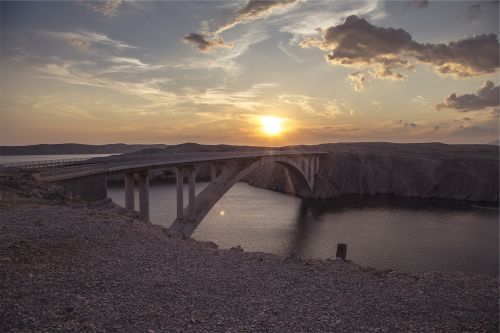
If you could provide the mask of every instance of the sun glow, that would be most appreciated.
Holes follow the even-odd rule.
[[[279,135],[282,131],[282,119],[272,116],[262,116],[261,119],[262,131],[266,134],[270,136]]]

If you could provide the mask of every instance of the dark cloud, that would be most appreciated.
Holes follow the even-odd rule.
[[[497,35],[493,34],[482,34],[446,44],[421,44],[413,42],[408,54],[420,62],[435,66],[436,71],[443,74],[454,74],[459,77],[467,77],[490,73],[494,73],[499,65],[499,47]]]
[[[454,92],[441,103],[436,106],[438,110],[445,108],[454,109],[464,112],[484,109],[490,107],[495,107],[499,105],[499,93],[500,87],[494,85],[493,81],[488,81],[475,93],[458,95]]]
[[[272,1],[250,0],[245,7],[235,12],[232,18],[228,22],[221,26],[216,30],[216,34],[219,34],[226,30],[231,28],[240,23],[255,20],[267,16],[271,14],[272,10],[289,6],[295,4],[299,0],[280,0]]]
[[[411,66],[408,61],[400,57],[401,53],[410,46],[412,39],[409,33],[401,29],[385,28],[376,27],[372,25],[365,20],[353,15],[346,18],[345,22],[339,25],[330,27],[323,31],[322,39],[312,38],[304,40],[299,44],[303,47],[317,46],[321,49],[329,52],[325,57],[330,64],[356,67],[373,65],[377,68],[376,73],[376,77],[395,77],[392,68],[410,68]]]
[[[407,7],[413,7],[418,9],[422,9],[427,7],[429,3],[429,1],[427,0],[412,0],[408,1]]]
[[[479,21],[481,20],[481,16],[482,14],[480,4],[476,4],[469,7],[466,14],[466,17],[468,21]]]
[[[183,41],[194,44],[200,51],[207,52],[211,51],[211,49],[219,47],[224,47],[228,48],[232,47],[232,44],[226,44],[222,38],[220,37],[209,39],[205,36],[201,34],[195,33],[191,33],[183,36]]]
[[[322,35],[320,38],[309,38],[300,42],[301,47],[317,47],[327,52],[326,59],[331,64],[358,68],[367,66],[375,69],[371,76],[378,78],[397,80],[403,79],[403,75],[395,71],[400,69],[413,70],[415,61],[433,66],[436,72],[444,74],[453,74],[459,77],[466,77],[495,72],[498,67],[499,48],[497,35],[491,34],[484,34],[445,44],[421,44],[412,40],[412,36],[404,30],[400,29],[378,27],[371,24],[365,20],[354,15],[347,17],[343,24],[331,27],[321,31]]]

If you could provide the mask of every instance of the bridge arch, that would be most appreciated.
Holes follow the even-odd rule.
[[[315,157],[301,157],[293,158],[285,156],[264,156],[255,161],[238,161],[224,165],[224,169],[220,175],[200,192],[195,198],[195,206],[193,211],[190,203],[184,210],[184,219],[176,219],[170,227],[171,230],[187,235],[192,235],[197,227],[212,208],[225,194],[235,184],[240,181],[253,172],[266,165],[274,163],[280,164],[293,174],[298,186],[307,191],[313,192],[314,186],[314,175],[318,166]],[[196,212],[194,217],[189,215],[192,211]]]

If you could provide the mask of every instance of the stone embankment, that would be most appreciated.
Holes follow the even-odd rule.
[[[8,177],[4,176],[1,185],[0,218],[0,332],[103,332],[107,331],[140,332],[436,332],[498,332],[498,279],[487,275],[464,273],[437,273],[409,274],[365,268],[340,260],[322,260],[302,261],[294,257],[287,258],[261,253],[247,253],[237,247],[233,250],[218,249],[214,243],[200,242],[171,233],[162,227],[144,223],[109,203],[91,205],[76,201],[60,188],[35,183],[28,176]]]

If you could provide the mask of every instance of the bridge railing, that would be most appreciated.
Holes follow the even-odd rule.
[[[82,162],[94,158],[92,157],[86,157],[82,158],[64,159],[51,160],[33,161],[19,162],[1,163],[0,168],[11,168],[32,169],[43,169],[56,167],[63,166],[76,165]]]
[[[9,164],[9,166],[17,166],[35,170],[42,169],[39,175],[42,178],[75,174],[76,175],[89,172],[96,173],[118,172],[125,168],[147,168],[186,163],[201,163],[216,160],[230,160],[236,158],[252,158],[273,155],[291,155],[314,154],[318,152],[306,151],[287,152],[285,151],[265,151],[263,152],[227,152],[215,157],[209,154],[203,152],[197,153],[180,153],[165,155],[152,155],[118,156],[110,158],[93,157],[87,158],[44,161],[16,163]]]

